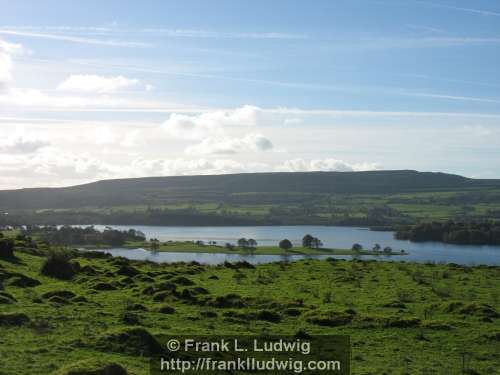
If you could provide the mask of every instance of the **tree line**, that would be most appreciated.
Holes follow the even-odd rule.
[[[83,227],[78,227],[64,226],[60,227],[54,226],[28,226],[23,230],[23,234],[31,236],[36,236],[39,240],[52,245],[96,245],[121,246],[130,241],[146,241],[145,235],[140,231],[132,229],[121,231],[107,227],[102,231],[97,230],[93,226]]]
[[[415,242],[421,242],[432,241],[456,244],[473,245],[500,245],[500,222],[458,222],[454,221],[438,222],[429,222],[421,223],[414,226],[400,229],[396,231],[395,236],[397,239],[408,240]]]

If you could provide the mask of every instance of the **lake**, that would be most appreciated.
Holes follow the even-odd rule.
[[[481,264],[500,265],[500,246],[456,245],[432,242],[422,243],[413,243],[409,241],[397,240],[393,238],[393,232],[371,231],[365,228],[329,226],[254,226],[232,227],[179,227],[145,226],[141,225],[131,226],[111,225],[115,229],[124,230],[132,228],[142,231],[148,238],[156,238],[161,241],[216,241],[218,245],[223,245],[227,242],[234,243],[242,237],[255,239],[260,246],[276,246],[281,239],[287,238],[296,246],[300,246],[302,237],[308,233],[320,239],[326,248],[346,248],[350,249],[353,243],[360,243],[366,249],[371,249],[376,242],[383,247],[390,246],[396,251],[403,249],[410,254],[403,256],[360,256],[359,259],[399,260],[422,262],[442,262],[469,265]],[[235,261],[244,260],[254,263],[264,263],[283,260],[285,256],[273,255],[208,254],[200,253],[160,253],[154,254],[142,249],[111,249],[106,252],[134,259],[147,259],[160,262],[193,261],[210,264],[218,264],[226,261]],[[289,255],[287,259],[296,260],[308,257],[299,255]],[[324,255],[309,257],[323,259],[331,256]],[[351,259],[353,256],[333,256],[336,258]],[[95,229],[102,230],[105,226],[95,224]]]

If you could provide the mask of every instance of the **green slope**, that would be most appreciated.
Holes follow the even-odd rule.
[[[260,199],[259,194],[266,194],[266,198],[273,203],[278,203],[290,195],[353,194],[378,194],[395,193],[451,191],[500,187],[500,180],[477,180],[449,174],[403,170],[399,171],[279,173],[255,173],[224,175],[156,177],[129,179],[105,180],[83,185],[61,188],[40,188],[0,191],[0,209],[11,209],[76,208],[94,206],[118,206],[171,204],[177,202],[225,202],[232,197],[247,197],[250,203],[253,199],[258,203]]]

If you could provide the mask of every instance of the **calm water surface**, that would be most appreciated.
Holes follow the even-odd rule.
[[[353,243],[359,243],[367,249],[371,249],[376,242],[383,247],[390,246],[396,251],[403,249],[410,254],[403,256],[361,256],[360,259],[399,260],[423,262],[429,261],[436,262],[450,262],[468,265],[479,264],[500,265],[500,246],[487,246],[457,245],[438,243],[415,243],[393,239],[393,232],[383,232],[371,231],[365,228],[345,227],[310,226],[280,226],[228,227],[191,227],[127,226],[113,225],[112,228],[123,230],[133,228],[144,232],[147,238],[156,238],[162,241],[215,241],[220,245],[230,242],[234,243],[241,237],[256,239],[259,246],[276,246],[281,239],[288,238],[296,246],[300,246],[302,237],[308,233],[321,239],[325,247],[336,248],[351,248]],[[124,256],[133,259],[146,259],[160,262],[193,261],[210,264],[218,264],[226,261],[235,261],[244,260],[254,263],[264,263],[285,260],[284,256],[272,255],[209,254],[205,253],[160,253],[154,254],[142,249],[112,249],[106,251],[116,255]],[[308,257],[300,255],[291,255],[285,257],[290,260],[296,260]],[[330,256],[309,256],[309,258],[323,259]],[[334,258],[351,259],[351,256],[336,256]],[[95,229],[102,230],[105,226],[95,225]]]

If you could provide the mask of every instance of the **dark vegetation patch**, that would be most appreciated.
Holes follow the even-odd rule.
[[[42,283],[38,280],[21,274],[12,274],[10,279],[8,280],[7,285],[18,287],[22,288],[33,287],[40,285]]]
[[[240,295],[232,293],[233,294],[228,294],[224,296],[219,296],[214,299],[208,303],[210,305],[217,308],[242,308],[247,306],[247,304],[243,298]]]
[[[137,275],[141,272],[140,271],[133,267],[128,265],[123,265],[115,272],[119,275],[132,277]]]
[[[347,325],[351,323],[354,317],[350,314],[340,312],[332,311],[326,311],[324,312],[315,312],[308,314],[307,321],[312,324],[329,327],[334,327]]]
[[[59,251],[52,251],[47,258],[44,263],[41,269],[41,274],[46,276],[55,278],[63,280],[69,280],[73,278],[77,273],[80,269],[79,263],[71,261],[72,257],[70,253],[66,251],[61,250]]]
[[[100,350],[105,351],[121,353],[125,353],[131,355],[150,356],[154,354],[158,354],[162,352],[162,347],[159,341],[145,329],[137,327],[135,328],[124,329],[119,331],[106,333],[100,337],[96,343],[95,347]]]
[[[82,360],[64,367],[56,371],[53,375],[128,375],[127,371],[120,365],[115,363],[98,360],[91,359],[89,360]]]
[[[19,326],[27,324],[30,320],[28,316],[26,314],[17,312],[18,313],[0,313],[0,326]]]
[[[191,286],[196,284],[191,280],[185,277],[180,276],[171,280],[172,283],[175,284],[185,286]]]
[[[174,314],[176,310],[175,309],[174,307],[167,305],[163,305],[158,308],[158,312],[164,314]]]
[[[93,286],[93,289],[97,291],[110,291],[117,290],[117,287],[111,283],[105,282],[99,282]]]

